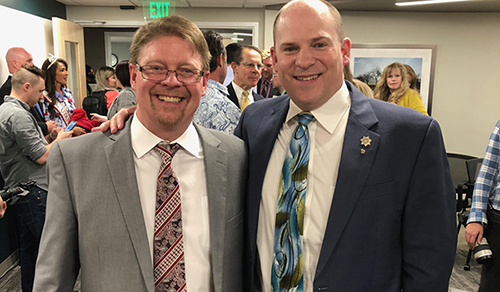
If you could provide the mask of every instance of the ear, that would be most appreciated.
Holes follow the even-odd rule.
[[[202,92],[202,96],[206,94],[207,81],[208,81],[210,73],[210,71],[205,71],[205,73],[202,79],[202,87],[203,85]]]
[[[278,72],[277,63],[278,63],[276,54],[276,50],[274,46],[273,45],[270,49],[271,58],[273,66],[273,70],[276,74]]]
[[[234,62],[231,63],[231,68],[233,69],[233,73],[234,72],[238,71],[236,69],[238,66],[239,65]]]
[[[132,64],[129,64],[129,69],[130,79],[131,87],[135,90],[133,91],[137,91],[137,87],[136,89],[137,83],[137,78],[140,78],[137,70],[136,69],[136,65]]]
[[[217,61],[218,67],[222,67],[224,63],[224,58],[223,54],[220,54],[218,58],[217,57]]]
[[[343,64],[344,66],[349,64],[350,56],[351,42],[349,38],[344,38],[343,42],[342,43],[341,49]]]
[[[27,82],[23,84],[23,89],[24,91],[28,91],[31,87],[31,84],[28,82]]]

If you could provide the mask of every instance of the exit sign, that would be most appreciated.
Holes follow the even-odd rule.
[[[165,17],[169,16],[174,14],[175,6],[175,2],[172,1],[168,2],[157,2],[143,1],[143,8],[144,18],[147,19],[153,19]]]

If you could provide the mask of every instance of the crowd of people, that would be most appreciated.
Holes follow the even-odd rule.
[[[19,235],[23,291],[72,291],[79,272],[83,291],[390,291],[447,291],[456,252],[455,194],[439,124],[428,116],[418,92],[416,75],[411,67],[398,63],[387,65],[374,89],[354,78],[349,69],[351,41],[344,35],[341,16],[331,4],[322,0],[292,0],[278,12],[273,26],[274,46],[268,50],[235,44],[223,45],[223,39],[215,30],[200,31],[195,24],[179,15],[154,20],[137,29],[130,50],[130,59],[111,67],[100,67],[95,74],[98,89],[83,100],[83,110],[77,106],[68,85],[68,63],[51,55],[39,70],[26,50],[13,47],[5,56],[12,75],[7,81],[12,84],[0,108],[0,168],[7,188],[33,179],[37,186],[12,206],[22,224]],[[488,223],[485,213],[491,191],[486,188],[466,234],[471,247],[483,237],[483,224]],[[498,288],[498,272],[484,271],[485,292]],[[0,198],[0,218],[10,208]],[[498,174],[498,162],[482,172]],[[498,125],[492,140],[498,144]],[[499,210],[497,197],[490,208]],[[100,131],[87,135],[100,124]],[[498,161],[498,146],[492,159]],[[496,181],[484,184],[497,188]],[[498,237],[492,239],[496,249]]]

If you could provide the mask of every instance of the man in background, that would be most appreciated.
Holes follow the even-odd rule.
[[[224,86],[228,86],[232,81],[234,78],[234,73],[232,68],[231,65],[234,60],[234,55],[237,50],[242,47],[242,45],[237,43],[230,43],[225,47],[227,56],[227,73],[225,79],[223,83]]]
[[[208,30],[203,32],[205,38],[211,55],[210,66],[210,74],[207,83],[206,93],[201,97],[200,104],[194,115],[193,122],[203,127],[224,132],[228,134],[233,134],[241,114],[240,110],[229,98],[229,94],[227,88],[221,84],[224,80],[226,76],[227,65],[226,58],[226,52],[222,42],[223,38],[216,31]]]
[[[274,72],[273,68],[271,55],[269,50],[262,50],[261,54],[262,54],[264,68],[263,66],[262,71],[261,77],[257,85],[257,93],[258,93],[265,98],[271,98],[275,95],[279,95],[279,92],[274,91],[273,82],[273,76]]]
[[[260,101],[250,105],[243,113],[235,133],[245,141],[249,155],[246,210],[248,253],[247,267],[248,291],[347,291],[351,292],[378,291],[390,292],[413,291],[448,291],[448,283],[455,258],[456,244],[455,194],[439,125],[435,120],[411,110],[368,98],[343,80],[343,66],[349,62],[351,41],[343,35],[342,20],[337,10],[326,1],[314,0],[296,0],[288,3],[278,12],[274,25],[274,46],[271,50],[274,67],[288,95]]]
[[[252,88],[256,86],[260,78],[262,69],[264,65],[262,63],[262,57],[259,49],[253,46],[244,46],[236,51],[234,61],[231,65],[234,72],[234,80],[227,86],[229,94],[229,98],[243,111],[248,105],[256,101],[263,99],[263,97],[252,90]]]
[[[12,87],[10,96],[5,96],[5,101],[0,107],[0,168],[7,187],[13,187],[29,181],[36,181],[36,186],[31,189],[27,196],[20,198],[14,206],[19,220],[20,245],[19,247],[22,285],[22,292],[32,291],[35,267],[42,230],[45,220],[45,210],[48,186],[45,164],[52,145],[47,141],[58,141],[70,137],[72,132],[54,130],[45,138],[33,115],[29,111],[42,97],[45,86],[43,71],[34,66],[24,65],[15,71],[11,79]]]

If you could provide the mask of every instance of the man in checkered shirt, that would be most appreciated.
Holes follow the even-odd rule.
[[[490,137],[490,141],[486,150],[485,157],[477,179],[475,184],[472,201],[472,205],[465,234],[466,240],[471,250],[476,243],[480,243],[484,235],[487,239],[494,256],[495,260],[493,265],[483,265],[480,286],[478,292],[483,292],[498,291],[500,284],[500,188],[499,179],[500,157],[500,121],[498,121]]]

